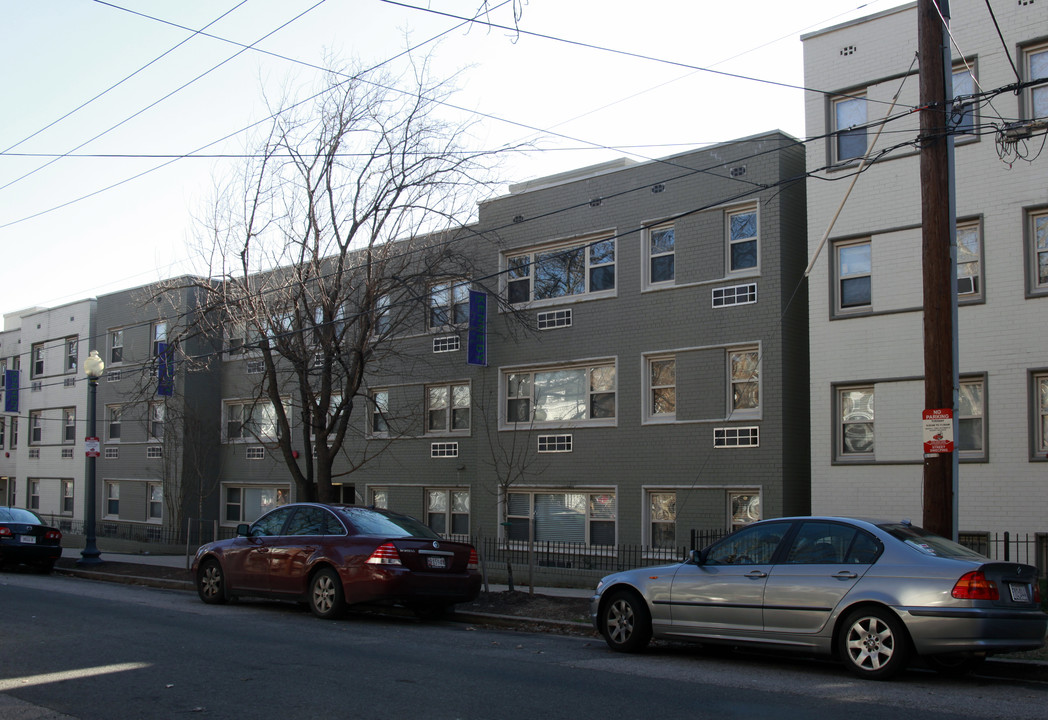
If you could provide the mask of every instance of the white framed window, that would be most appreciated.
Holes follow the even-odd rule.
[[[272,442],[279,438],[279,429],[275,408],[271,402],[251,400],[231,400],[225,402],[223,408],[224,418],[225,442]]]
[[[63,443],[68,444],[76,442],[76,407],[62,409],[64,422],[63,433]]]
[[[1034,434],[1036,439],[1034,451],[1037,456],[1044,458],[1048,453],[1048,372],[1041,372],[1033,375],[1033,387],[1034,391],[1033,406],[1036,410],[1034,419],[1036,426]]]
[[[616,368],[613,362],[595,362],[582,365],[508,371],[503,373],[504,400],[503,415],[508,426],[534,425],[538,426],[563,424],[576,425],[613,425],[616,417]]]
[[[760,354],[758,348],[751,347],[747,348],[735,348],[727,350],[728,358],[730,391],[729,396],[729,413],[731,417],[752,416],[759,414],[761,408],[760,401]]]
[[[427,433],[436,434],[469,432],[471,423],[471,400],[470,385],[465,383],[434,386],[427,387],[426,428]]]
[[[757,283],[747,283],[745,284],[712,289],[712,307],[716,308],[723,307],[746,304],[752,304],[757,302]]]
[[[427,489],[427,523],[432,530],[443,536],[468,536],[470,532],[470,491],[465,489]]]
[[[147,459],[161,459],[163,456],[163,450],[162,446],[158,445],[149,445],[146,449],[146,455]]]
[[[105,495],[105,507],[104,516],[110,518],[119,518],[120,510],[120,487],[119,483],[107,481],[104,485]]]
[[[759,426],[732,426],[726,427],[714,428],[714,447],[723,449],[732,448],[759,447]]]
[[[65,372],[78,372],[78,337],[74,336],[65,339]]]
[[[43,416],[42,411],[38,410],[30,411],[29,418],[30,430],[29,445],[40,445],[43,441]]]
[[[16,449],[18,445],[18,434],[19,426],[18,417],[12,416],[10,419],[10,431],[10,449]]]
[[[509,524],[505,529],[505,539],[513,541],[528,541],[532,522],[534,541],[544,541],[583,544],[589,546],[607,546],[615,544],[616,536],[617,510],[616,496],[614,492],[580,492],[576,490],[537,490],[526,492],[508,492],[507,497],[507,520]]]
[[[28,457],[31,459],[40,459],[40,448],[30,448],[28,451]]]
[[[148,427],[149,437],[158,440],[162,439],[164,435],[165,407],[164,403],[159,401],[149,402],[149,416]]]
[[[124,410],[123,406],[117,405],[110,405],[105,407],[106,438],[107,442],[120,442],[122,433],[122,418]]]
[[[610,295],[615,291],[616,241],[612,236],[568,243],[552,244],[517,252],[506,257],[506,287],[508,303],[513,304],[554,301],[588,295]]]
[[[1048,44],[1043,44],[1028,49],[1024,52],[1025,72],[1027,80],[1048,78]],[[1030,119],[1048,117],[1048,83],[1029,88],[1026,102],[1028,110],[1025,114]]]
[[[152,324],[152,357],[157,357],[160,355],[161,345],[167,345],[167,321],[159,321]]]
[[[982,378],[976,379],[961,379],[959,386],[957,428],[958,435],[956,445],[962,459],[981,459],[986,457],[985,390],[985,384]]]
[[[119,458],[119,447],[109,446],[104,449],[103,455],[105,459],[115,459]]]
[[[845,97],[839,97],[831,100],[832,110],[831,114],[834,152],[834,162],[841,162],[864,157],[867,151],[867,103],[865,95],[862,91],[850,93]]]
[[[967,65],[954,66],[952,74],[952,88],[953,106],[947,118],[947,124],[956,134],[971,135],[976,133],[976,119],[977,106],[971,98],[976,92],[976,83],[971,71],[972,64]]]
[[[1030,259],[1029,263],[1032,272],[1031,283],[1031,291],[1038,294],[1048,293],[1048,209],[1027,210],[1026,221],[1026,233]]]
[[[729,529],[733,531],[747,526],[761,519],[761,506],[759,493],[755,491],[744,491],[740,492],[728,492]]]
[[[392,328],[392,298],[388,295],[382,295],[375,299],[374,315],[375,313],[374,328],[374,334],[378,336],[386,335]]]
[[[536,313],[536,325],[538,330],[548,330],[573,326],[573,312],[572,308],[559,309]]]
[[[123,362],[124,348],[124,329],[118,329],[109,331],[108,337],[109,341],[110,359],[109,365],[116,365]]]
[[[373,435],[385,437],[388,436],[389,430],[388,419],[389,421],[389,391],[384,389],[381,389],[372,391],[370,398],[371,411],[370,430]]]
[[[147,521],[157,523],[162,522],[163,516],[163,504],[164,506],[162,485],[158,483],[150,483],[147,485],[148,501],[148,506]]]
[[[557,434],[553,435],[537,435],[537,453],[569,453],[573,452],[573,435],[569,434]]]
[[[676,547],[676,510],[677,494],[673,491],[658,490],[648,492],[649,543],[651,547],[662,549]]]
[[[0,417],[0,450],[3,450],[6,440],[6,417]]]
[[[837,278],[836,293],[836,308],[838,312],[845,312],[869,309],[872,305],[872,261],[871,242],[867,239],[839,243],[834,246]]]
[[[73,459],[74,455],[73,452],[73,448],[69,447],[61,448],[61,459]]]
[[[72,515],[74,512],[74,480],[61,480],[61,514],[66,515]]]
[[[389,509],[389,491],[385,488],[370,488],[369,493],[371,501],[371,505],[376,508],[383,509]]]
[[[648,420],[675,420],[676,412],[676,356],[649,357],[647,378],[649,387]]]
[[[428,318],[429,327],[434,329],[467,324],[469,320],[469,293],[470,287],[468,282],[443,281],[430,286],[428,300],[429,311]]]
[[[35,479],[30,479],[28,484],[29,489],[28,508],[35,510],[40,510],[40,481]]]
[[[31,352],[32,357],[31,372],[31,378],[43,376],[45,372],[45,345],[42,343],[32,345]]]
[[[670,224],[651,227],[644,234],[648,259],[647,266],[647,283],[654,286],[669,285],[675,281],[675,227]]]
[[[263,460],[266,456],[266,451],[264,447],[256,445],[246,447],[246,460]]]
[[[730,273],[735,273],[755,270],[758,266],[758,216],[755,208],[742,211],[730,212],[726,214],[728,238],[728,264]]]
[[[958,298],[963,299],[982,297],[981,269],[982,265],[981,258],[981,226],[979,222],[957,223],[956,234],[956,248],[957,256],[956,265]]]
[[[223,494],[224,506],[224,519],[223,524],[230,525],[253,522],[267,512],[277,507],[289,503],[289,487],[285,485],[262,486],[258,485],[225,485]]]
[[[431,444],[430,458],[457,458],[459,455],[459,442],[435,442]]]
[[[461,350],[461,344],[459,336],[455,335],[447,336],[433,338],[433,352],[438,353],[455,352]]]
[[[849,387],[837,389],[839,428],[838,452],[841,459],[851,459],[870,458],[874,455],[875,445],[874,422],[874,387]]]

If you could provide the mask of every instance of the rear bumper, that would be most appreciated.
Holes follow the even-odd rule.
[[[968,608],[949,609],[899,608],[899,613],[906,624],[918,654],[962,652],[977,652],[996,653],[1037,649],[1045,645],[1048,628],[1048,615],[1039,610],[1011,610]]]
[[[363,575],[343,580],[346,603],[362,603],[387,602],[403,604],[437,604],[448,605],[472,601],[479,595],[481,584],[480,574],[476,570],[463,573],[421,573],[395,567],[368,567]]]
[[[49,560],[55,560],[61,557],[62,551],[61,546],[36,544],[3,543],[0,547],[0,562],[7,563],[36,563]]]

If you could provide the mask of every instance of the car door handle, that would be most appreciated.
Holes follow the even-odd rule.
[[[265,547],[258,547],[260,548],[256,548],[257,552],[261,554],[264,554],[269,552],[269,548]]]
[[[755,579],[759,579],[767,577],[767,573],[759,570],[753,570],[746,574],[747,578]]]
[[[859,576],[855,573],[850,571],[840,571],[832,576],[836,579],[844,580],[857,578]]]

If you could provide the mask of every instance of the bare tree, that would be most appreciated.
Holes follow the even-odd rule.
[[[427,61],[420,61],[399,79],[380,72],[331,73],[323,90],[305,103],[284,102],[253,160],[218,193],[206,225],[205,251],[209,286],[214,288],[205,318],[220,318],[223,326],[192,329],[222,335],[225,352],[240,352],[262,364],[254,405],[243,410],[242,428],[278,451],[295,482],[299,499],[330,500],[335,475],[352,472],[369,459],[366,443],[346,444],[367,424],[350,420],[363,405],[369,414],[382,409],[367,406],[369,369],[391,367],[398,333],[421,330],[428,288],[435,278],[464,282],[471,278],[475,231],[467,226],[480,194],[490,187],[494,152],[465,149],[470,124],[442,119],[451,85],[430,80]]]

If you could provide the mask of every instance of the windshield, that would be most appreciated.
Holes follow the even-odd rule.
[[[357,534],[390,537],[412,537],[440,539],[440,536],[428,527],[411,517],[359,507],[339,507],[338,511],[355,529]]]
[[[24,509],[11,507],[2,507],[0,510],[0,521],[7,522],[12,522],[32,524],[42,524],[42,521],[32,512]]]
[[[879,527],[904,543],[925,554],[938,557],[986,561],[986,557],[958,543],[930,532],[922,528],[902,523],[880,524]]]

